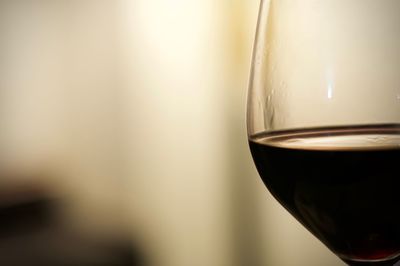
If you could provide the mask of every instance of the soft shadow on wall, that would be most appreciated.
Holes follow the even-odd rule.
[[[334,257],[288,215],[269,195],[255,172],[247,146],[245,126],[245,106],[247,82],[259,1],[129,0],[34,1],[20,0],[0,2],[0,29],[2,41],[0,47],[0,71],[2,132],[0,136],[1,164],[0,216],[4,226],[0,234],[0,262],[12,264],[24,259],[43,265],[161,265],[165,266],[208,265],[222,266],[245,265],[342,265]],[[23,250],[26,256],[20,257],[16,250]]]

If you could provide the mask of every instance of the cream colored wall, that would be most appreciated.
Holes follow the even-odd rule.
[[[3,166],[30,170],[51,168],[55,176],[42,182],[51,183],[57,193],[69,200],[68,220],[92,230],[132,234],[147,251],[154,265],[172,266],[275,265],[282,266],[343,265],[285,212],[266,191],[253,166],[247,146],[245,126],[245,104],[252,45],[259,1],[168,0],[68,1],[4,1],[0,3],[1,56],[0,71],[2,133],[1,137]]]

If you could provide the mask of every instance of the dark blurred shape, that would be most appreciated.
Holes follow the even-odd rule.
[[[42,198],[37,198],[26,202],[22,202],[8,205],[0,207],[0,240],[1,242],[4,238],[31,233],[35,231],[44,226],[49,226],[51,222],[52,216],[52,212],[54,211],[54,207],[52,201]]]
[[[64,266],[96,266],[100,265],[115,266],[146,266],[142,254],[130,238],[122,239],[118,238],[94,236],[69,227],[61,222],[60,216],[61,204],[47,193],[36,186],[24,186],[8,187],[8,190],[0,188],[0,265],[15,266],[32,266],[41,265]]]

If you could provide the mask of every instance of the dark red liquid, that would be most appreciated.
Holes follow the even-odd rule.
[[[258,134],[250,137],[250,147],[257,169],[265,184],[277,200],[309,230],[345,261],[361,261],[390,260],[400,255],[400,125],[383,125],[381,126],[365,126],[303,130]]]

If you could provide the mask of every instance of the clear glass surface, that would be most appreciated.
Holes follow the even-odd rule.
[[[266,186],[279,202],[330,249],[349,265],[394,265],[400,252],[400,198],[395,196],[400,183],[396,165],[400,159],[400,0],[262,0],[260,9],[248,95],[247,124],[250,146],[256,166]]]

